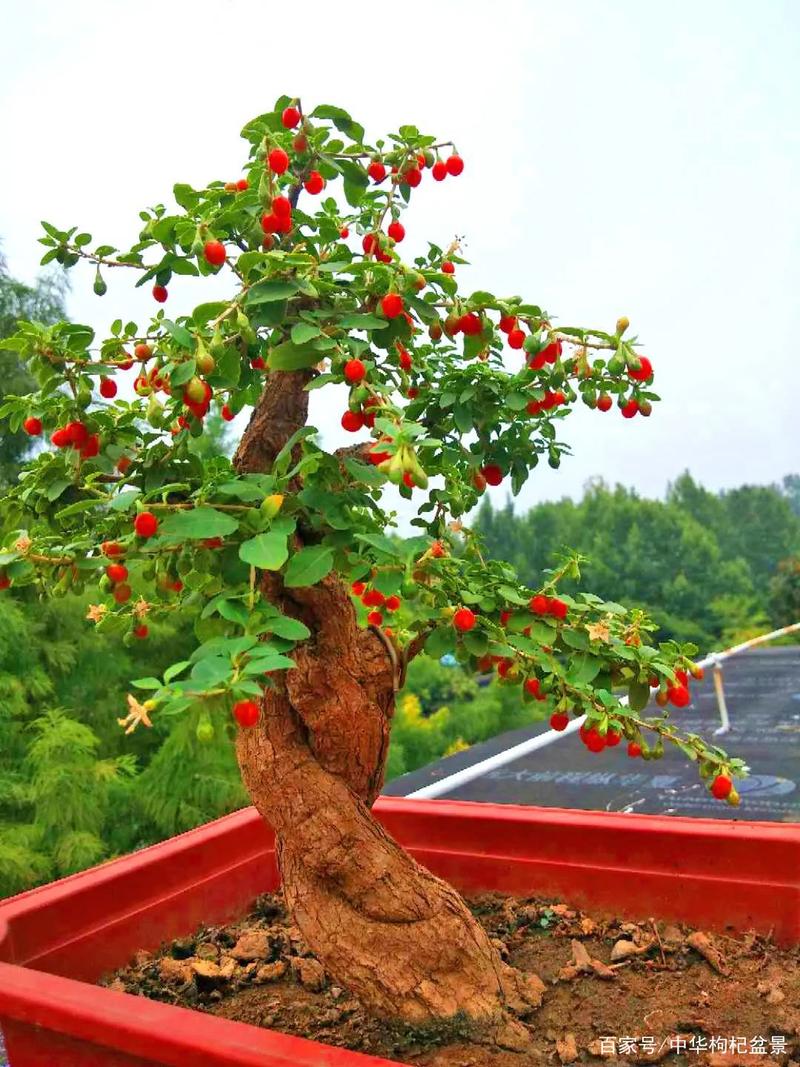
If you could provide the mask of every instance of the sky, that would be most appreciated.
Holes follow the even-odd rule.
[[[306,0],[298,6],[236,0],[30,1],[5,7],[0,38],[0,241],[11,273],[30,282],[38,272],[40,218],[64,228],[75,225],[122,249],[137,239],[140,208],[170,199],[172,184],[236,179],[247,156],[239,129],[283,93],[347,108],[374,139],[406,122],[455,143],[467,166],[460,178],[421,186],[404,218],[408,253],[461,236],[470,265],[457,274],[466,291],[483,288],[543,305],[558,324],[611,329],[626,314],[654,366],[661,402],[648,420],[578,409],[559,433],[574,449],[556,472],[542,464],[521,493],[518,508],[580,492],[588,479],[599,476],[656,497],[686,468],[711,489],[774,481],[800,468],[797,427],[800,248],[800,7],[796,0],[585,0],[405,1],[402,5]],[[134,290],[126,271],[109,272],[106,297],[92,295],[93,271],[84,265],[71,272],[70,316],[103,334],[116,316],[144,323],[155,308],[147,289]],[[173,316],[229,291],[221,280],[173,280],[168,309]],[[313,396],[312,420],[332,448],[342,443],[341,396],[324,389]],[[499,505],[508,493],[502,486],[491,493]]]

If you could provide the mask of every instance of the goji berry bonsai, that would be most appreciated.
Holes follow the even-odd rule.
[[[3,588],[35,585],[45,596],[95,583],[100,596],[88,613],[97,628],[145,638],[148,619],[181,604],[196,611],[197,650],[157,678],[138,679],[123,724],[128,731],[158,714],[195,715],[200,738],[234,734],[243,779],[256,807],[275,829],[286,903],[306,940],[332,976],[378,1014],[419,1023],[464,1014],[504,1044],[521,1039],[515,1015],[539,1003],[541,983],[506,966],[455,891],[414,862],[371,817],[370,807],[381,789],[395,698],[413,656],[452,653],[470,670],[490,671],[557,730],[583,714],[582,740],[593,753],[625,740],[630,757],[655,758],[670,741],[695,760],[713,795],[737,803],[731,779],[746,768],[661,714],[644,716],[653,689],[659,706],[686,706],[694,646],[654,643],[646,615],[589,595],[558,592],[562,579],[579,577],[579,557],[567,557],[533,589],[522,587],[508,562],[488,560],[463,520],[487,487],[507,481],[516,493],[542,458],[556,468],[565,449],[558,435],[577,401],[605,413],[615,404],[625,418],[651,414],[653,370],[622,318],[611,331],[554,326],[545,310],[520,298],[459,292],[457,269],[465,262],[456,241],[404,261],[401,213],[423,180],[433,197],[465,167],[455,148],[408,125],[370,146],[360,125],[337,106],[303,112],[299,101],[285,98],[242,130],[251,147],[243,178],[199,188],[175,185],[176,212],[159,205],[143,212],[140,239],[128,252],[93,243],[90,234],[44,225],[45,262],[94,264],[96,293],[106,293],[105,272],[131,276],[163,305],[173,276],[230,275],[232,295],[169,314],[160,306],[144,327],[117,319],[99,343],[86,325],[24,323],[5,345],[22,355],[41,387],[36,395],[6,400],[0,418],[48,440],[2,503],[5,549],[0,561]],[[227,420],[253,408],[232,462],[222,455],[203,461],[189,446],[214,404]],[[343,430],[364,436],[351,446],[326,452],[308,418],[310,394],[326,388],[334,404],[346,390]],[[397,536],[392,509],[397,496],[417,504],[413,538]]]

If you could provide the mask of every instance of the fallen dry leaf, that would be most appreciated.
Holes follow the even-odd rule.
[[[720,951],[713,945],[707,935],[700,931],[696,931],[688,936],[685,943],[703,956],[714,969],[723,975],[727,975],[729,972],[726,962]]]
[[[640,945],[635,944],[633,941],[619,940],[614,945],[611,952],[611,961],[615,962],[646,953],[653,944],[652,940]]]

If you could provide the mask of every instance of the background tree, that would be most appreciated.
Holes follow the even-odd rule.
[[[540,306],[482,291],[460,294],[455,275],[463,261],[456,243],[403,262],[401,210],[423,180],[451,181],[465,166],[453,146],[406,126],[372,146],[347,112],[325,105],[304,116],[297,101],[284,98],[242,131],[251,148],[246,177],[197,189],[177,184],[175,214],[160,204],[142,213],[141,239],[127,252],[93,244],[90,234],[45,224],[45,262],[93,263],[97,295],[106,293],[105,272],[134,276],[163,305],[173,273],[199,277],[229,270],[235,293],[171,318],[161,308],[144,327],[117,319],[99,344],[86,325],[25,323],[7,346],[23,355],[40,388],[34,397],[6,400],[0,415],[35,436],[46,429],[53,447],[40,453],[2,503],[7,542],[0,585],[50,594],[95,587],[100,600],[89,609],[97,630],[130,645],[159,617],[194,609],[198,648],[157,676],[138,678],[121,721],[127,730],[172,716],[193,716],[206,738],[233,732],[244,785],[274,829],[286,902],[306,940],[331,974],[374,1011],[420,1024],[464,1014],[501,1044],[518,1045],[526,1035],[517,1019],[539,1003],[543,985],[506,965],[454,890],[422,868],[390,838],[368,811],[383,782],[395,697],[412,659],[424,649],[485,671],[491,664],[527,705],[562,729],[572,716],[587,715],[580,736],[595,753],[626,739],[631,756],[657,757],[670,741],[695,759],[714,796],[738,803],[732,779],[744,765],[672,723],[668,711],[644,716],[652,688],[658,705],[686,706],[694,646],[652,642],[649,619],[595,595],[561,593],[561,583],[579,576],[580,557],[570,556],[525,585],[507,563],[486,559],[462,520],[489,483],[521,487],[540,458],[557,467],[565,450],[558,432],[576,401],[632,419],[652,411],[652,367],[621,319],[614,330],[556,329]],[[342,427],[372,437],[335,453],[324,451],[307,419],[311,391],[347,392]],[[232,460],[192,450],[213,402],[225,419],[251,404],[254,410]],[[415,538],[393,538],[391,507],[380,507],[384,491],[419,500]],[[136,367],[131,401],[118,392],[121,376]],[[343,204],[324,190],[341,179]]]
[[[41,277],[32,288],[10,276],[4,259],[0,254],[0,338],[6,338],[15,332],[17,322],[22,319],[31,319],[44,323],[53,323],[65,317],[64,298],[66,287],[65,274],[47,274]],[[0,352],[0,404],[5,395],[23,395],[36,389],[36,382],[12,348]],[[31,449],[31,438],[21,428],[10,432],[6,430],[0,440],[0,487],[15,481],[20,462]]]

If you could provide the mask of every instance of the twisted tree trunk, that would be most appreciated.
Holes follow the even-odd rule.
[[[348,591],[335,575],[308,589],[285,588],[277,575],[266,575],[264,593],[285,613],[303,620],[313,635],[295,651],[296,666],[265,694],[262,715],[256,727],[238,732],[237,752],[244,783],[257,808],[275,830],[279,863],[287,906],[307,942],[334,980],[357,995],[366,1008],[384,1017],[422,1024],[462,1014],[479,1025],[490,1040],[517,1048],[526,1041],[527,1031],[507,1013],[525,1013],[540,1004],[543,983],[506,966],[455,890],[419,865],[390,837],[369,811],[382,786],[397,682],[397,663],[390,646],[373,631],[359,628]],[[234,460],[240,471],[263,470],[307,415],[306,373],[271,375]]]

